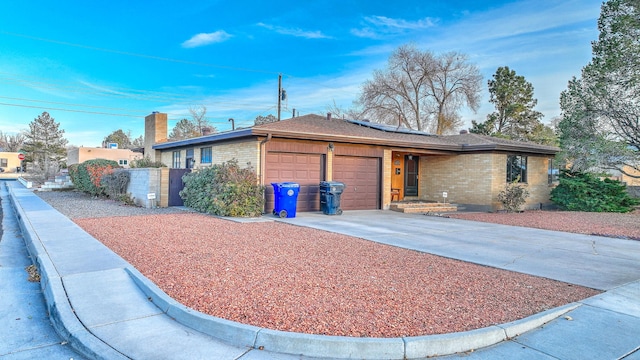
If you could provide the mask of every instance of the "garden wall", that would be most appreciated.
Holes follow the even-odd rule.
[[[161,168],[135,168],[133,169],[120,169],[116,171],[125,171],[130,173],[130,181],[126,191],[133,200],[136,205],[141,207],[150,208],[160,206],[162,198],[161,189]],[[149,194],[154,194],[155,199],[149,199]]]

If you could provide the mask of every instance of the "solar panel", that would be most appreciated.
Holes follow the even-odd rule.
[[[366,121],[352,120],[345,120],[354,124],[367,127],[378,130],[388,132],[408,134],[416,135],[429,136],[434,136],[434,135],[424,132],[411,129],[404,127],[400,127],[392,125],[378,123],[374,123]]]

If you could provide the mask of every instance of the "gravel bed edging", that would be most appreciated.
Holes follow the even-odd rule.
[[[15,189],[5,183],[5,189],[7,189],[11,205],[16,214],[18,223],[29,254],[37,265],[41,278],[40,285],[52,325],[61,338],[65,339],[71,346],[82,354],[97,359],[129,359],[93,335],[80,321],[76,315],[69,301],[62,279],[58,273],[55,265],[42,244],[38,233],[29,220],[28,213],[16,197]],[[25,191],[31,191],[25,188]]]
[[[424,358],[425,356],[444,355],[473,350],[498,343],[511,337],[536,328],[580,306],[580,304],[574,303],[542,312],[514,322],[467,331],[445,334],[410,337],[386,338],[365,338],[338,336],[315,335],[266,329],[210,316],[182,305],[168,295],[129,264],[125,269],[137,285],[161,310],[174,318],[179,323],[235,345],[249,346],[253,348],[284,353],[318,357],[384,359]],[[237,344],[238,339],[237,334],[241,334],[240,338],[248,344]],[[22,216],[19,221],[28,223],[28,217]]]
[[[165,313],[184,325],[234,345],[281,353],[314,357],[377,359],[414,359],[435,356],[447,355],[474,350],[496,344],[537,328],[579,307],[581,303],[572,303],[542,312],[513,322],[462,332],[411,337],[389,338],[360,338],[341,336],[316,335],[275,330],[257,327],[208,315],[187,307],[172,298],[131,265],[125,269],[137,285],[149,299]]]

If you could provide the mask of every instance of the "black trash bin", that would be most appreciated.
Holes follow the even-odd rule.
[[[320,184],[320,207],[322,212],[327,215],[341,215],[343,211],[340,207],[341,194],[343,193],[345,187],[345,183],[330,181],[321,181]]]
[[[300,186],[298,183],[290,182],[284,182],[280,183],[272,183],[274,190],[274,205],[273,214],[282,218],[292,218],[296,216],[297,200]]]

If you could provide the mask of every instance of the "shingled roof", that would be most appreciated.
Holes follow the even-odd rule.
[[[553,155],[558,152],[560,148],[473,134],[467,134],[440,136],[397,127],[361,121],[345,120],[337,118],[328,118],[320,115],[310,114],[280,121],[258,125],[252,127],[172,142],[168,142],[154,145],[154,149],[166,149],[198,145],[255,136],[270,136],[280,138],[327,141],[371,145],[377,145],[457,153],[464,152],[491,151],[503,151]]]
[[[407,129],[358,121],[354,121],[325,117],[312,114],[252,127],[252,134],[266,136],[270,134],[275,137],[298,139],[337,141],[352,143],[406,147],[435,150],[445,150],[457,152],[480,151],[512,151],[554,155],[561,149],[556,147],[516,141],[469,133],[464,134],[439,136]]]

